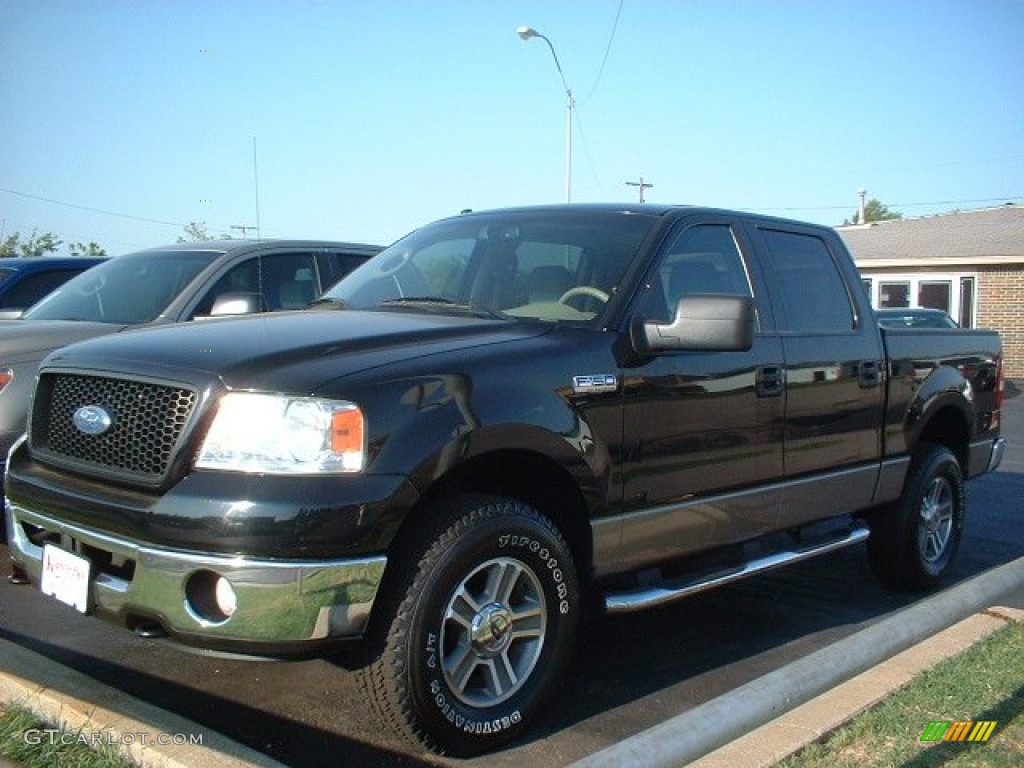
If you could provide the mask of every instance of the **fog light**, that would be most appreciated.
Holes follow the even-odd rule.
[[[226,577],[210,570],[200,570],[190,575],[185,584],[185,604],[190,615],[200,623],[217,625],[228,621],[237,609],[237,597],[234,589]]]
[[[229,581],[222,576],[217,579],[215,587],[215,598],[217,606],[223,615],[230,618],[234,613],[237,607],[237,598],[234,590]]]

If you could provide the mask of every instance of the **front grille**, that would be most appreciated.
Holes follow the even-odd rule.
[[[70,374],[46,374],[41,377],[32,424],[32,449],[39,449],[51,457],[111,470],[116,474],[128,473],[150,482],[161,479],[168,470],[180,438],[196,403],[196,393],[189,389],[146,382]],[[74,414],[85,406],[99,406],[111,417],[111,426],[100,434],[86,434],[74,424]]]

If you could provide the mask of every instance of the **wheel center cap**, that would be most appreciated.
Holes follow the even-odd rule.
[[[511,640],[512,617],[511,612],[507,607],[499,603],[492,603],[485,606],[474,616],[471,627],[470,634],[472,645],[477,654],[488,657],[498,655],[508,646]]]

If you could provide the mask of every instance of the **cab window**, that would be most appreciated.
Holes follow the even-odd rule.
[[[760,232],[767,248],[770,269],[780,294],[778,303],[782,310],[780,330],[798,333],[815,333],[848,332],[854,329],[854,313],[849,293],[830,251],[821,237],[802,233],[765,229]]]

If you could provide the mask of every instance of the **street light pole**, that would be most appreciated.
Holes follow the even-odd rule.
[[[546,42],[550,50],[565,89],[567,109],[566,130],[566,156],[565,179],[565,190],[566,202],[571,202],[572,172],[572,132],[573,112],[575,104],[572,91],[568,84],[553,45],[547,37],[530,27],[522,26],[515,30],[520,38],[525,41],[534,38],[540,38]]]

